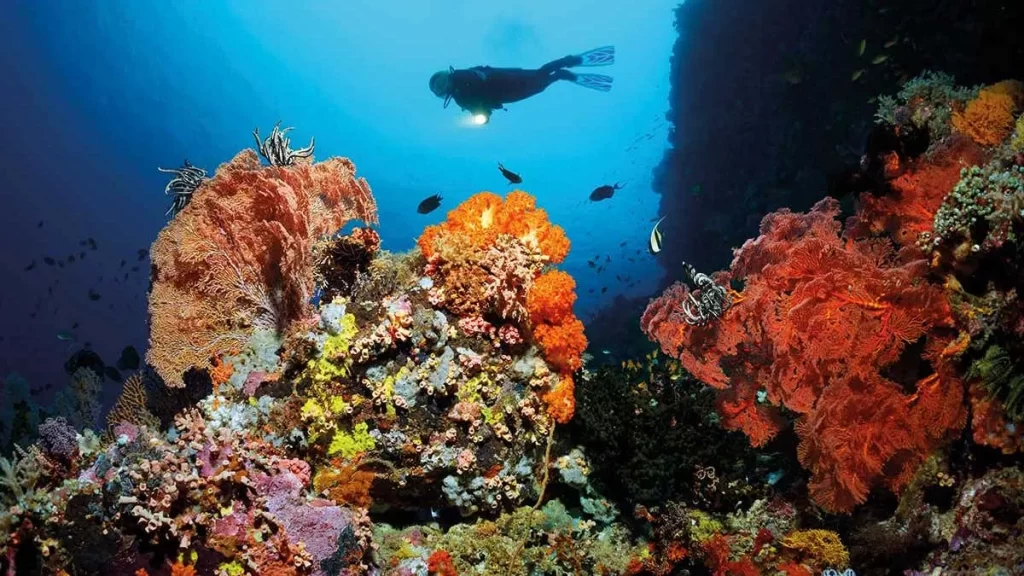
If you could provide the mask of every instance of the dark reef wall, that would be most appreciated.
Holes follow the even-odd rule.
[[[660,256],[671,281],[679,277],[682,259],[708,272],[728,266],[732,249],[756,234],[761,216],[782,206],[804,211],[828,192],[839,173],[857,165],[874,118],[876,95],[891,92],[904,80],[930,68],[954,74],[959,84],[971,85],[1024,76],[1024,1],[905,0],[898,2],[794,0],[688,0],[676,9],[677,40],[673,55],[669,118],[673,125],[669,149],[656,172],[656,188],[661,194],[665,248]]]

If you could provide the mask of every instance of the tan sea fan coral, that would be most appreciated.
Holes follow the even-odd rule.
[[[150,344],[147,359],[170,387],[182,387],[182,374],[192,366],[205,367],[216,354],[239,347],[257,326],[280,331],[304,312],[313,293],[314,244],[321,238],[335,233],[353,218],[376,225],[376,205],[367,181],[355,177],[355,166],[346,158],[332,158],[321,163],[299,162],[286,166],[261,166],[255,151],[243,150],[197,190],[188,206],[161,232],[152,248],[152,287],[149,298]]]

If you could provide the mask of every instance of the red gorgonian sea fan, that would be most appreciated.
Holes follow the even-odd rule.
[[[687,326],[681,310],[688,289],[678,283],[650,304],[642,319],[643,330],[698,378],[719,391],[718,408],[725,427],[744,431],[756,447],[766,444],[785,424],[781,407],[797,415],[800,462],[812,472],[810,491],[817,503],[833,512],[846,512],[865,500],[871,488],[882,483],[894,491],[903,487],[930,451],[964,423],[963,386],[948,361],[954,349],[951,310],[942,289],[926,281],[927,261],[908,259],[909,250],[898,255],[887,241],[843,239],[840,234],[838,201],[825,198],[804,215],[782,210],[764,217],[759,238],[747,241],[736,253],[730,271],[714,276],[719,285],[742,279],[745,288],[722,318],[705,326]]]
[[[377,224],[377,208],[367,181],[355,177],[355,166],[346,158],[333,158],[314,164],[305,160],[286,166],[263,166],[254,150],[243,150],[197,189],[190,203],[162,230],[152,248],[152,288],[149,296],[150,338],[147,360],[170,387],[182,386],[182,374],[192,366],[207,367],[211,357],[243,345],[257,326],[281,331],[306,311],[313,292],[314,242],[339,231],[349,220],[358,219],[370,224]]]

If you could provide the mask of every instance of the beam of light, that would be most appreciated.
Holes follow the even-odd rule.
[[[489,119],[487,115],[483,114],[477,114],[473,116],[473,123],[476,125],[483,125],[488,123]]]

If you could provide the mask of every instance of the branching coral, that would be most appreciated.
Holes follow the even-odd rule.
[[[830,511],[846,512],[865,499],[872,486],[881,482],[898,491],[930,450],[963,424],[963,388],[949,362],[947,330],[952,326],[951,312],[941,289],[924,281],[926,261],[902,261],[886,244],[875,241],[844,241],[839,235],[838,202],[827,198],[805,215],[782,211],[768,215],[762,223],[761,235],[738,250],[729,273],[715,280],[743,279],[746,287],[723,319],[706,327],[688,326],[682,309],[684,292],[675,287],[650,304],[641,322],[646,332],[697,377],[719,390],[718,409],[726,427],[745,431],[754,446],[762,446],[784,426],[779,406],[798,414],[800,462],[812,471],[810,490],[816,501]],[[898,364],[907,346],[922,340],[930,365],[917,366],[909,382],[896,382],[885,375],[886,367]]]
[[[376,209],[368,184],[354,176],[355,165],[340,157],[316,164],[261,167],[254,151],[246,150],[218,169],[214,177],[200,187],[187,207],[162,231],[151,249],[153,272],[149,307],[151,322],[150,347],[146,357],[169,386],[182,386],[182,374],[191,366],[205,367],[210,358],[243,344],[256,326],[282,330],[306,310],[314,289],[312,247],[320,238],[337,232],[350,218],[376,223]]]
[[[121,394],[106,417],[108,434],[112,434],[116,426],[127,423],[137,426],[148,426],[155,429],[159,425],[159,421],[147,408],[147,397],[142,371],[129,377],[124,382]]]

